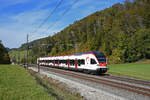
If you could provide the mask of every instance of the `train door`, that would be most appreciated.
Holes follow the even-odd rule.
[[[87,56],[85,62],[86,67],[88,67],[90,63],[90,58],[91,57]]]
[[[70,66],[70,60],[68,58],[67,62],[68,64],[68,69]]]
[[[59,64],[60,66],[59,62],[60,64],[59,60],[59,58],[57,62],[58,62],[58,67],[60,67]]]
[[[75,59],[75,68],[79,67],[78,66],[78,61],[79,60]]]
[[[55,66],[55,60],[53,60],[53,66]]]

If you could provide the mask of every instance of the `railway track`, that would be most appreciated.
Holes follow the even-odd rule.
[[[123,78],[116,76],[110,76],[106,75],[106,77],[104,74],[104,78],[99,77],[92,75],[83,74],[70,71],[62,70],[54,68],[42,67],[40,68],[47,71],[48,71],[48,70],[53,72],[69,76],[80,79],[85,80],[92,82],[99,83],[97,84],[102,84],[117,88],[125,90],[136,93],[142,95],[150,97],[150,89],[148,88],[146,88],[142,87],[129,84],[123,83],[122,83],[115,81],[108,80],[108,79],[112,79],[117,80],[124,81],[128,82],[127,81],[132,83],[137,84],[143,85],[150,86],[150,82],[141,80],[137,80],[123,77]]]
[[[148,86],[150,87],[150,82],[148,81],[142,80],[138,79],[140,80],[135,79],[131,78],[133,79],[125,77],[116,76],[108,75],[110,76],[106,75],[103,77],[116,80],[125,81],[132,83],[139,84],[143,85]]]

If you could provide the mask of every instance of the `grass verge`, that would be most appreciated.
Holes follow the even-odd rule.
[[[44,88],[37,84],[33,77],[28,73],[28,71],[23,68],[19,66],[13,65],[0,65],[0,100],[56,100],[56,98],[48,94]]]
[[[147,80],[149,80],[150,82],[150,63],[131,63],[129,64],[121,64],[113,65],[109,65],[109,69],[108,73],[115,75],[124,76],[136,78]]]
[[[80,100],[83,98],[79,98],[80,96],[72,94],[67,93],[62,90],[60,90],[64,88],[60,85],[61,87],[60,89],[58,88],[55,87],[55,84],[48,84],[54,82],[50,82],[49,78],[45,77],[42,77],[38,76],[38,74],[35,73],[35,75],[37,75],[36,78],[31,76],[27,70],[26,70],[22,67],[15,65],[0,65],[0,100],[78,100],[76,99]],[[42,87],[41,84],[44,84]],[[57,83],[56,87],[58,85]],[[42,83],[37,83],[40,82]],[[50,89],[52,90],[49,90]],[[60,98],[61,97],[63,98]]]
[[[49,93],[57,98],[57,100],[80,100],[84,99],[80,96],[80,94],[75,91],[73,91],[69,88],[68,88],[66,84],[61,82],[57,80],[55,80],[49,77],[41,75],[38,73],[31,70],[29,70],[32,75],[33,76],[34,76],[38,83],[42,86],[46,88],[48,92]]]

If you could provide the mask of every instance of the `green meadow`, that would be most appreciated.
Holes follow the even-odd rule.
[[[126,76],[136,78],[147,80],[150,80],[150,63],[132,63],[130,64],[123,64],[109,65],[109,69],[108,73],[115,75]]]
[[[28,73],[28,71],[23,68],[19,66],[13,65],[0,65],[0,100],[56,100],[56,98],[55,98],[49,94],[48,94],[44,88],[37,84],[33,77]]]
[[[45,77],[40,76],[40,74],[35,72],[33,74],[33,71],[27,70],[20,66],[16,65],[0,65],[0,100],[58,100],[58,96],[62,98],[62,100],[82,100],[82,98],[77,92],[73,93],[72,93],[66,89],[69,88],[65,85],[60,85],[59,81],[52,80],[52,79],[45,76]],[[48,89],[48,90],[39,84],[39,82],[42,82],[42,84],[45,84]],[[32,71],[32,75],[30,74]],[[51,92],[48,92],[49,91]]]

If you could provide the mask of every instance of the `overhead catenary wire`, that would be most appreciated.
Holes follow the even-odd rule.
[[[59,20],[61,20],[62,17],[71,10],[71,8],[80,0],[75,0],[69,8],[68,8],[62,13],[61,18],[59,18],[52,24],[54,25],[50,25],[46,30],[46,31],[43,32],[43,33],[47,31],[51,28],[55,26]]]
[[[54,25],[50,25],[46,30],[41,33],[44,34],[47,32],[48,34],[48,30],[55,26],[59,21],[60,20],[62,19],[64,15],[70,11],[71,9],[79,0],[75,0],[70,6],[71,7],[69,7],[61,14],[61,18],[59,18],[52,24]],[[58,3],[59,7],[62,2],[62,0],[61,0],[59,4]],[[57,5],[56,8],[58,8]],[[47,21],[46,18],[45,21]],[[50,15],[50,17],[51,17],[51,16]],[[47,16],[47,18],[48,18],[48,17]],[[38,30],[38,29],[37,28],[37,30]],[[35,33],[35,32],[34,31],[34,33]]]
[[[61,5],[64,0],[60,0],[60,1],[56,6],[46,18],[47,19],[43,20],[43,22],[37,27],[35,31],[31,32],[34,33],[38,31],[38,29],[39,29],[43,26],[54,13],[59,6]]]

